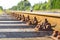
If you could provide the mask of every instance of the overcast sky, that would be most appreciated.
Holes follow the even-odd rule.
[[[0,7],[1,5],[4,9],[11,8],[13,6],[17,5],[19,1],[20,2],[22,0],[0,0]],[[27,0],[32,4],[30,5],[35,5],[33,4],[44,2],[48,0]]]

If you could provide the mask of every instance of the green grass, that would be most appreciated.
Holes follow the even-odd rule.
[[[3,12],[2,9],[1,11],[0,9],[0,16]]]

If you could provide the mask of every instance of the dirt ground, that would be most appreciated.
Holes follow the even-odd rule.
[[[46,37],[40,37],[36,38],[0,38],[0,40],[53,40],[53,39]]]

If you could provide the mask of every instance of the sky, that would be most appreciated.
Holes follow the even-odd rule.
[[[0,0],[0,6],[4,7],[3,8],[3,9],[7,9],[13,7],[11,6],[15,6],[22,0]],[[32,7],[34,4],[44,2],[49,0],[27,0],[31,3]]]

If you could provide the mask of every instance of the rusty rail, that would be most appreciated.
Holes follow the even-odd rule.
[[[60,17],[60,13],[46,13],[48,12],[44,13],[40,12],[41,13],[35,12],[30,12],[18,11],[10,11],[10,15],[11,14],[15,14],[15,17],[18,18],[19,20],[18,16],[19,18],[19,15],[24,15],[26,18],[29,14],[30,19],[32,19],[33,20],[35,16],[37,18],[38,22],[38,23],[42,24],[42,23],[46,18],[50,24],[51,22],[52,27],[54,25],[56,26],[53,28],[55,31],[55,32],[54,31],[52,36],[56,35],[58,35],[56,37],[60,39]],[[57,33],[54,33],[57,31],[59,31],[59,33],[55,34]],[[41,22],[40,23],[40,21],[41,21]],[[52,38],[53,38],[54,37],[52,37]],[[14,15],[13,15],[13,16],[14,16]]]
[[[36,17],[38,21],[38,23],[41,19],[42,21],[43,22],[45,18],[49,20],[48,21],[52,24],[50,25],[55,25],[56,23],[56,27],[52,29],[60,31],[60,14],[58,13],[46,13],[48,12],[44,13],[40,12],[41,13],[35,12],[30,12],[18,11],[10,11],[10,13],[14,13],[20,15],[21,14],[25,16],[26,18],[28,14],[30,17],[30,19],[34,19],[32,18]]]

